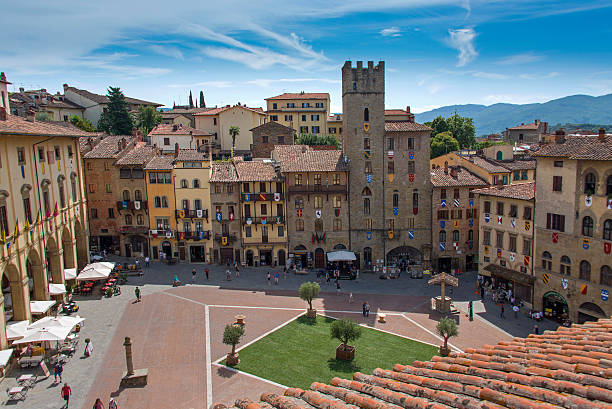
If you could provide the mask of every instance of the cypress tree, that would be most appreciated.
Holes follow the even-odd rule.
[[[192,93],[190,90],[189,99],[189,107],[192,108],[194,107]]]
[[[206,107],[204,97],[203,91],[201,89],[200,94],[200,108],[204,108]]]

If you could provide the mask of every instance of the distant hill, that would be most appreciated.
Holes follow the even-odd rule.
[[[489,106],[473,104],[444,106],[440,108],[425,112],[416,115],[416,120],[421,123],[429,121],[440,115],[446,117],[453,115],[455,111],[462,116],[473,117],[477,136],[502,132],[505,128],[527,123],[532,123],[536,118],[549,123],[549,125],[570,123],[579,124],[612,124],[612,94],[608,94],[596,97],[585,95],[575,95],[553,100],[543,103],[523,104],[525,105],[502,103],[494,104]]]

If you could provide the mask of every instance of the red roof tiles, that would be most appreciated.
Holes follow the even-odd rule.
[[[410,121],[385,121],[385,132],[400,132],[423,131],[427,131],[431,132],[432,130],[431,128],[425,125]]]
[[[478,350],[468,349],[463,353],[454,353],[449,357],[434,356],[430,362],[415,361],[410,365],[395,365],[393,370],[376,369],[372,375],[355,372],[352,380],[333,378],[328,385],[314,381],[309,390],[288,387],[283,396],[264,393],[259,403],[240,399],[234,404],[241,409],[299,409],[303,408],[336,409],[413,409],[499,409],[503,408],[522,409],[551,409],[555,408],[578,409],[608,409],[612,408],[612,341],[612,319],[569,327],[561,327],[557,330],[484,347]],[[597,357],[580,355],[586,351],[575,346],[602,349]]]
[[[21,117],[13,115],[7,115],[6,120],[0,120],[0,134],[21,135],[54,136],[78,137],[91,136],[94,134],[80,130],[71,124],[59,125],[52,123],[41,121],[29,121]]]
[[[273,97],[267,98],[264,100],[280,100],[303,99],[329,99],[329,93],[307,93],[301,92],[303,93],[286,93]]]
[[[484,187],[488,185],[487,182],[482,179],[465,168],[461,167],[455,167],[457,172],[456,177],[452,175],[452,171],[450,169],[446,174],[443,168],[437,168],[430,171],[430,178],[434,187],[448,187],[467,186]]]
[[[558,143],[542,144],[538,150],[534,154],[534,156],[547,157],[566,157],[570,159],[583,160],[612,160],[612,134],[604,135],[603,139],[599,139],[597,135],[590,135],[586,136],[578,135],[571,135],[567,137],[563,143]]]
[[[197,136],[212,135],[201,130],[180,124],[157,124],[150,132],[147,136],[158,135],[192,135]]]
[[[514,184],[510,185],[494,186],[486,188],[474,190],[473,193],[484,195],[524,200],[533,200],[535,195],[535,182],[528,182],[530,183]]]
[[[310,171],[317,172],[335,172],[348,171],[348,164],[345,162],[341,151],[336,149],[332,150],[320,150],[308,145],[276,145],[273,153],[280,163],[282,172],[306,172]]]

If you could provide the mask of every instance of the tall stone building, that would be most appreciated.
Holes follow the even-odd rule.
[[[366,270],[377,264],[408,263],[429,266],[431,262],[431,199],[432,187],[429,174],[430,128],[415,122],[411,119],[386,121],[384,101],[385,92],[384,61],[375,66],[370,60],[365,68],[360,60],[354,68],[349,60],[342,68],[342,86],[344,133],[343,145],[349,161],[349,194],[351,206],[350,219],[350,247],[356,254],[361,268]]]
[[[227,263],[240,262],[243,248],[241,237],[241,227],[240,190],[238,173],[233,162],[214,162],[212,166],[210,181],[210,195],[213,243],[213,253],[212,262],[217,263]]]

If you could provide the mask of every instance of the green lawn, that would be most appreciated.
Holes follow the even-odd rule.
[[[429,360],[438,352],[436,347],[367,328],[362,328],[362,337],[351,344],[356,347],[355,358],[352,362],[335,360],[335,349],[341,342],[330,337],[330,327],[333,319],[318,316],[316,320],[301,316],[296,320],[243,349],[239,352],[241,362],[235,368],[284,385],[306,389],[315,381],[328,383],[334,377],[351,378],[353,373],[358,371],[369,374],[377,367],[391,369],[395,363],[409,364],[416,360]]]

